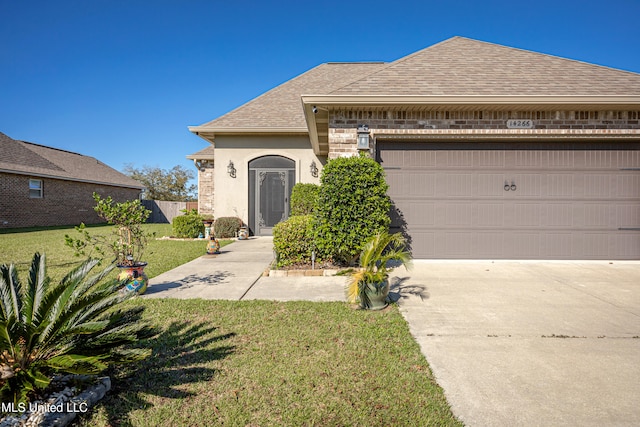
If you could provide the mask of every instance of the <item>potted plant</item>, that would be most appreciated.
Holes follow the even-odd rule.
[[[205,231],[204,238],[207,240],[212,233],[213,224],[215,220],[214,216],[210,214],[208,214],[202,216],[202,220],[205,227]]]
[[[111,235],[91,235],[83,223],[75,229],[83,235],[78,239],[65,235],[66,244],[74,249],[77,256],[84,255],[88,247],[95,250],[104,257],[106,252],[110,252],[115,256],[113,261],[120,270],[118,277],[120,281],[125,282],[125,288],[130,291],[135,291],[141,294],[145,292],[148,280],[147,276],[144,272],[144,268],[147,264],[142,259],[148,240],[154,234],[145,232],[142,226],[146,221],[151,212],[144,207],[139,200],[135,200],[123,202],[114,202],[110,196],[104,199],[94,192],[93,197],[96,202],[94,209],[98,215],[114,228]]]
[[[397,266],[404,265],[407,270],[410,266],[411,260],[410,252],[406,250],[406,241],[401,233],[390,234],[385,231],[377,234],[366,241],[360,254],[359,261],[361,268],[352,272],[350,278],[348,286],[348,302],[353,303],[359,303],[360,307],[364,309],[379,310],[385,308],[388,304],[389,283],[388,278],[390,272]]]

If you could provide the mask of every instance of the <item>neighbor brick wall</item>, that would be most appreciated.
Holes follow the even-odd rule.
[[[640,131],[640,111],[462,111],[392,111],[374,110],[368,111],[334,110],[330,112],[329,129],[329,159],[352,154],[356,152],[357,133],[356,129],[359,124],[369,125],[371,135],[382,134],[414,135],[418,137],[424,135],[425,139],[467,134],[488,135],[535,135],[542,136],[556,134],[582,134],[587,135],[596,133],[621,134],[630,131]],[[527,119],[535,121],[533,129],[507,129],[506,122],[511,119]]]
[[[105,222],[97,216],[93,209],[95,205],[92,195],[94,191],[104,197],[112,196],[114,200],[120,202],[139,198],[140,190],[77,182],[24,175],[4,173],[0,173],[0,228],[10,228],[40,226],[67,225],[77,225],[83,222],[87,224]],[[43,183],[43,198],[38,199],[29,197],[29,179],[41,179]]]

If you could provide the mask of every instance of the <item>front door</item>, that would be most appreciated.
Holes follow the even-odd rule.
[[[288,218],[289,208],[289,202],[288,195],[290,194],[287,173],[286,171],[259,170],[256,176],[257,181],[256,186],[257,190],[256,199],[256,204],[258,208],[257,215],[257,235],[272,235],[272,229],[274,225]]]
[[[288,159],[277,156],[266,156],[250,162],[250,219],[252,231],[254,235],[272,235],[273,227],[278,223],[287,219],[289,215],[289,201],[291,190],[295,180],[295,163]]]

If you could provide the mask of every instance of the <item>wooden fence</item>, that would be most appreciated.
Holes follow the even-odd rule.
[[[183,214],[183,210],[198,209],[198,202],[181,202],[167,201],[145,200],[141,200],[142,204],[151,211],[151,213],[148,222],[153,223],[171,223],[173,218]]]

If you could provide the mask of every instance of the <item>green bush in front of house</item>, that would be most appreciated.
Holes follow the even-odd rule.
[[[296,264],[311,264],[312,250],[314,250],[314,219],[312,215],[297,215],[289,217],[286,221],[280,222],[273,227],[273,236],[274,248],[276,255],[276,266],[280,268]]]
[[[215,220],[214,227],[214,233],[217,238],[232,238],[237,236],[237,233],[242,225],[242,220],[237,217],[221,217]]]
[[[322,174],[315,221],[316,233],[315,243],[320,257],[344,264],[349,264],[354,262],[367,239],[378,233],[387,231],[390,224],[390,201],[386,193],[388,188],[382,166],[366,155],[356,157],[331,159],[324,168]]]
[[[298,183],[293,186],[291,194],[290,211],[291,216],[298,215],[307,215],[311,214],[316,210],[318,202],[318,196],[320,187],[316,184],[310,183]]]
[[[202,233],[204,233],[203,217],[196,212],[198,211],[194,209],[190,211],[186,211],[184,215],[174,217],[172,221],[172,229],[174,237],[183,238],[196,238]]]

